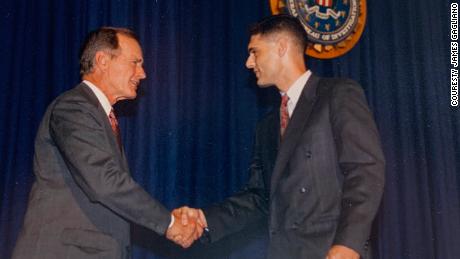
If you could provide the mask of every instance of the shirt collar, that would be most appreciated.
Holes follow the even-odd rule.
[[[93,92],[96,96],[98,100],[102,106],[107,116],[108,116],[112,108],[112,107],[106,95],[95,85],[89,81],[87,80],[83,80],[83,84],[84,82]]]
[[[300,96],[306,83],[312,74],[310,70],[308,70],[300,76],[288,89],[288,91],[284,93],[280,92],[281,95],[287,94],[289,98],[288,107],[289,115],[291,116]]]

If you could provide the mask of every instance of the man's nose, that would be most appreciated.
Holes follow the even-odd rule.
[[[144,79],[146,78],[146,74],[144,69],[141,65],[140,68],[138,70],[138,75],[140,79]]]
[[[249,55],[247,59],[246,64],[245,64],[248,69],[252,69],[254,66],[254,61],[252,55]]]

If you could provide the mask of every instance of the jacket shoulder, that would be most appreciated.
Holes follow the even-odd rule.
[[[346,91],[346,89],[352,89],[362,91],[362,88],[359,83],[352,79],[348,78],[320,78],[319,80],[318,87],[318,91],[321,93],[328,91],[332,91],[334,92],[341,91]]]

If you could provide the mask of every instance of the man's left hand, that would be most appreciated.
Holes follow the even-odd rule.
[[[203,232],[203,227],[196,222],[195,219],[191,219],[186,225],[182,224],[181,221],[180,214],[179,216],[174,213],[171,214],[175,219],[173,225],[167,229],[166,233],[166,237],[184,248],[187,248],[191,246],[193,242],[199,238]]]
[[[358,253],[351,249],[345,246],[339,245],[336,245],[332,246],[328,253],[326,257],[326,259],[359,259],[360,257],[360,255]]]

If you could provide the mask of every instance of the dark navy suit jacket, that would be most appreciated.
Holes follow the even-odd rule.
[[[333,244],[342,244],[359,252],[365,259],[367,252],[366,244],[370,234],[372,222],[378,210],[384,186],[384,158],[376,126],[362,90],[356,82],[346,79],[326,79],[312,75],[306,84],[296,106],[282,140],[280,141],[279,111],[272,112],[258,124],[250,179],[245,189],[221,203],[205,209],[205,214],[208,222],[210,240],[214,241],[240,230],[245,226],[260,220],[268,220],[270,240],[268,254],[269,258],[297,258],[324,259],[327,252]]]

